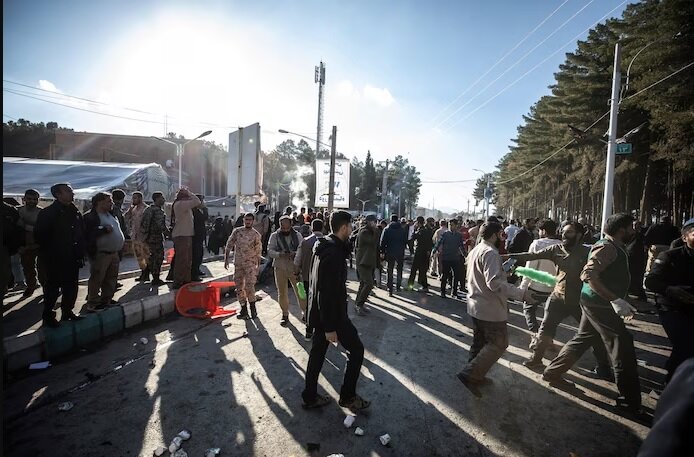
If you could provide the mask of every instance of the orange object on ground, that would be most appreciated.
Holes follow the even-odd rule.
[[[220,301],[220,292],[222,288],[235,287],[235,282],[228,282],[218,281],[220,282],[198,283],[190,283],[185,285],[180,288],[176,296],[176,309],[182,316],[203,319],[212,318],[227,317],[237,314],[238,310],[236,309],[229,310],[219,307]]]
[[[170,248],[166,251],[166,255],[165,257],[166,263],[171,264],[172,261],[175,254],[175,252],[174,248]]]

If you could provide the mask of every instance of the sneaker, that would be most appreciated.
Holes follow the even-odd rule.
[[[323,407],[331,402],[331,398],[327,396],[320,395],[316,395],[316,396],[313,400],[309,401],[302,400],[302,407],[305,409],[313,409]]]
[[[541,360],[537,360],[533,358],[528,359],[521,364],[527,368],[533,371],[538,372],[543,372],[545,368],[544,364]]]
[[[363,306],[359,305],[355,305],[355,310],[357,315],[360,316],[364,316],[365,313],[363,309]]]
[[[287,327],[289,322],[288,316],[282,316],[280,323],[281,326],[283,327]]]
[[[61,321],[77,321],[82,320],[85,318],[83,316],[79,316],[74,314],[74,312],[68,312],[70,313],[66,313],[61,317]]]
[[[597,365],[592,371],[595,376],[600,379],[612,382],[615,380],[612,369],[608,366]]]
[[[366,303],[362,305],[361,304],[362,311],[365,313],[371,313],[371,311],[370,307],[366,305]]]
[[[575,389],[575,384],[565,379],[561,376],[549,376],[543,373],[542,378],[544,381],[548,382],[550,386],[562,389]]]
[[[537,345],[539,341],[537,334],[533,334],[532,336],[531,334],[531,339],[528,347],[529,347],[530,350],[534,350]]]
[[[369,407],[371,402],[362,398],[358,395],[357,395],[348,400],[344,400],[340,399],[339,404],[341,407],[345,407],[349,409],[354,412],[365,409]]]
[[[313,337],[313,330],[307,329],[304,337],[305,341],[311,341]]]

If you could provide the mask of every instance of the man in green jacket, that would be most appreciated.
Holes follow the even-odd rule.
[[[367,299],[374,286],[374,271],[377,265],[378,259],[378,245],[379,239],[376,227],[377,219],[375,215],[370,215],[366,217],[365,224],[360,230],[357,237],[356,252],[357,273],[360,283],[356,299],[355,308],[358,315],[362,315],[366,312],[369,312],[365,305]]]

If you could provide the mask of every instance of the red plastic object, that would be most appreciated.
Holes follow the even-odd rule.
[[[167,249],[165,257],[166,263],[171,264],[172,261],[175,254],[175,252],[174,248]]]
[[[182,286],[179,290],[176,296],[176,309],[182,316],[203,319],[225,317],[231,316],[237,314],[237,309],[230,310],[224,309],[219,307],[220,301],[220,291],[222,288],[235,287],[235,282],[221,282],[197,283],[192,283]]]

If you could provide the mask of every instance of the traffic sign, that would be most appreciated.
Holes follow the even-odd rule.
[[[630,143],[620,143],[616,144],[616,154],[619,155],[627,155],[632,153],[632,144]]]

